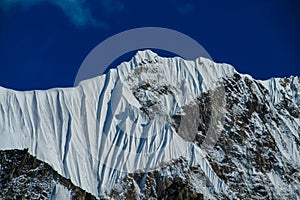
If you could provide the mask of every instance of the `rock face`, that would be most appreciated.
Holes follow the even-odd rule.
[[[300,77],[273,79],[269,81],[256,81],[249,77],[235,73],[233,77],[224,79],[226,104],[224,104],[226,116],[221,133],[214,147],[206,156],[215,173],[223,180],[228,187],[228,195],[213,193],[213,197],[218,199],[300,199],[300,167],[299,163],[300,137],[300,100],[299,96],[300,88]],[[129,174],[113,191],[110,195],[116,199],[131,194],[131,199],[146,199],[150,198],[167,199],[203,199],[203,188],[210,188],[209,182],[199,166],[190,167],[184,159],[180,159],[150,173]],[[200,109],[197,126],[199,132],[193,142],[200,147],[208,131],[213,109],[212,100],[215,96],[204,92],[193,105],[185,106],[185,109]],[[180,123],[180,116],[176,116],[179,120],[174,125],[176,129]],[[275,87],[278,92],[271,89]]]
[[[78,87],[43,91],[17,92],[0,87],[0,129],[0,149],[19,149],[28,148],[29,153],[48,164],[61,175],[69,179],[76,185],[102,199],[300,199],[300,77],[279,78],[262,81],[256,80],[249,76],[240,74],[231,66],[226,64],[217,64],[209,60],[200,58],[195,61],[185,61],[179,58],[162,58],[150,51],[139,52],[130,62],[121,64],[117,69],[113,69],[106,75],[82,82]],[[63,193],[75,194],[58,186],[58,192],[53,197],[61,198]],[[49,185],[42,190],[48,192],[53,188]]]
[[[75,186],[70,180],[65,178],[60,175],[47,164],[37,159],[29,154],[27,149],[24,150],[10,150],[0,151],[0,199],[17,199],[15,200],[24,199],[48,199],[51,197],[55,197],[55,194],[58,187],[62,187],[65,188],[64,193],[69,194],[70,198],[78,200],[91,200],[96,199],[95,197],[80,188]]]
[[[196,167],[190,168],[188,162],[182,158],[171,163],[167,163],[159,168],[153,171],[147,173],[139,172],[128,175],[123,181],[116,185],[112,191],[111,190],[110,196],[115,199],[158,199],[193,199],[198,200],[204,198],[202,193],[198,191],[194,184],[193,184],[195,180],[204,182],[208,181],[200,167]]]
[[[225,79],[226,109],[226,117],[222,133],[212,152],[207,157],[214,170],[236,196],[239,199],[300,199],[300,174],[299,155],[300,145],[299,141],[300,127],[300,101],[299,97],[300,87],[300,81],[299,77],[294,77],[282,79],[273,79],[269,81],[257,81],[245,76],[241,76],[237,73],[231,78]]]

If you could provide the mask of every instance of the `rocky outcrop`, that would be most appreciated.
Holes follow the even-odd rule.
[[[300,161],[296,159],[300,149],[300,114],[300,101],[298,97],[300,88],[294,77],[275,80],[281,94],[274,94],[267,85],[260,81],[253,80],[247,76],[236,74],[231,78],[223,79],[225,91],[223,110],[225,117],[222,125],[221,132],[213,148],[207,153],[206,157],[214,171],[226,184],[231,195],[213,193],[213,198],[222,199],[300,199]],[[213,188],[200,167],[192,166],[183,158],[182,158],[171,163],[166,163],[162,167],[148,173],[138,172],[130,174],[114,188],[109,196],[118,199],[126,198],[131,199],[207,199],[204,188]],[[192,131],[196,128],[198,132],[192,140],[200,148],[209,131],[213,114],[217,109],[212,100],[221,93],[218,89],[204,93],[192,104],[183,107],[185,113],[192,113],[197,110],[192,116],[197,119],[190,119],[190,124],[180,130],[182,115],[173,115],[173,126],[181,137],[188,139],[184,133]],[[153,114],[146,104],[144,109],[149,115]],[[281,96],[274,102],[274,95]],[[145,90],[152,89],[149,85]]]
[[[14,199],[18,200],[23,199],[49,199],[53,190],[54,186],[58,184],[61,185],[70,191],[72,199],[77,200],[90,200],[97,199],[77,186],[76,186],[68,179],[64,178],[55,171],[47,164],[37,159],[29,154],[27,149],[22,150],[0,150],[0,199]]]

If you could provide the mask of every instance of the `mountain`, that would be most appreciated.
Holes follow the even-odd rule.
[[[84,81],[74,88],[60,88],[43,91],[33,91],[21,92],[0,88],[0,150],[28,149],[29,154],[48,164],[63,177],[71,180],[75,185],[101,199],[236,199],[300,199],[300,81],[300,77],[276,78],[264,81],[256,80],[250,76],[240,74],[229,64],[218,64],[208,59],[200,58],[194,61],[186,61],[180,58],[163,58],[148,50],[139,52],[131,61],[122,63],[119,67],[110,70],[107,74]]]

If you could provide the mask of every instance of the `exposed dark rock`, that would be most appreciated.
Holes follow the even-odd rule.
[[[68,179],[65,178],[60,175],[49,165],[37,159],[29,154],[27,149],[22,150],[0,150],[0,199],[48,199],[52,191],[53,184],[57,183],[67,188],[71,191],[72,195],[72,199],[77,200],[91,200],[96,199],[95,197],[76,186]]]
[[[300,117],[300,102],[296,103],[287,91],[292,90],[299,93],[300,89],[294,87],[290,78],[284,78],[281,83],[286,88],[280,91],[282,97],[279,103],[273,103],[270,92],[261,83],[247,77],[243,77],[236,73],[234,76],[223,80],[224,87],[203,94],[192,104],[183,107],[184,113],[189,113],[190,119],[183,119],[185,114],[177,114],[172,116],[173,121],[172,125],[180,136],[191,142],[190,133],[197,130],[192,141],[200,147],[214,124],[213,120],[217,116],[219,107],[224,107],[226,111],[223,119],[219,118],[215,121],[224,120],[222,129],[212,129],[220,132],[219,137],[213,149],[212,153],[207,155],[207,159],[215,173],[228,186],[228,190],[235,194],[234,198],[230,196],[213,194],[216,199],[296,199],[300,197],[299,185],[300,181],[300,166],[284,155],[281,148],[286,148],[284,136],[295,143],[294,148],[300,149],[300,139],[293,134],[286,124],[285,120],[291,120],[295,125],[295,129],[300,131],[300,127],[293,121]],[[122,184],[123,190],[129,199],[139,198],[144,199],[203,199],[203,192],[196,192],[191,177],[201,174],[201,180],[205,181],[205,176],[200,168],[188,166],[183,159],[168,164],[164,167],[171,169],[168,176],[163,174],[164,169],[158,169],[151,172],[129,174]],[[269,176],[279,176],[283,192],[278,192],[278,187]],[[149,115],[152,111],[145,107],[144,112]],[[294,192],[289,192],[290,185],[294,185]],[[114,191],[110,196],[117,197],[118,192]],[[224,101],[215,101],[215,98],[224,98]],[[212,104],[216,102],[226,102],[222,105]],[[277,136],[273,135],[276,128],[279,132]],[[170,173],[176,168],[178,173]],[[182,125],[183,120],[187,120],[186,124]],[[187,166],[181,168],[183,162]],[[143,195],[139,196],[139,190]],[[226,93],[220,94],[221,90]],[[186,171],[178,169],[187,169]],[[151,85],[147,90],[151,89]]]
[[[115,199],[123,199],[124,196],[127,199],[133,200],[140,199],[166,199],[183,200],[187,199],[196,200],[200,200],[204,198],[202,193],[195,188],[191,182],[196,173],[202,180],[204,184],[207,180],[203,172],[199,166],[190,167],[185,159],[179,159],[171,163],[165,163],[165,165],[158,169],[146,173],[142,172],[138,172],[130,174],[123,180],[118,187],[121,187],[122,194],[121,195],[117,188],[113,189],[109,196]]]

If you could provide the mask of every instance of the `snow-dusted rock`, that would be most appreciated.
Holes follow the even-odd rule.
[[[112,188],[130,174],[140,171],[146,174],[150,171],[157,170],[162,164],[183,158],[192,166],[196,166],[200,168],[210,184],[209,189],[203,189],[198,191],[204,191],[213,198],[219,193],[232,199],[238,192],[232,189],[228,175],[217,171],[217,161],[222,162],[226,156],[224,150],[215,151],[211,145],[209,152],[200,145],[207,135],[203,135],[204,129],[209,133],[213,132],[227,134],[234,132],[239,128],[235,123],[256,123],[259,134],[264,134],[264,129],[269,128],[271,136],[275,138],[280,154],[276,154],[290,160],[295,166],[295,170],[299,165],[299,129],[300,117],[299,112],[290,110],[285,111],[277,117],[283,122],[277,129],[273,122],[262,122],[258,111],[265,112],[250,106],[254,92],[263,103],[268,102],[267,111],[278,111],[277,105],[288,97],[287,106],[299,109],[299,78],[295,77],[285,86],[280,86],[280,79],[273,79],[266,81],[257,81],[246,75],[239,76],[233,67],[227,64],[218,64],[208,59],[200,58],[194,61],[186,61],[180,58],[162,58],[149,50],[140,52],[129,62],[124,62],[115,69],[111,69],[107,74],[84,81],[74,88],[60,88],[43,91],[33,91],[21,92],[0,88],[0,149],[19,149],[28,148],[30,153],[43,161],[48,163],[62,175],[70,179],[76,185],[98,197],[105,194],[109,194]],[[208,123],[201,133],[196,126],[195,139],[199,136],[200,140],[186,139],[180,132],[188,132],[186,127],[175,126],[174,116],[182,116],[181,120],[188,115],[185,108],[192,105],[198,105],[204,93],[209,95],[211,91],[220,91],[218,99],[211,96],[210,101],[221,101],[211,105],[224,106],[220,112],[212,111],[218,115],[223,113],[224,117],[214,117],[216,122],[220,122],[219,126],[209,130]],[[246,121],[230,123],[250,109],[254,109]],[[278,179],[273,170],[268,170],[267,174],[272,183]],[[236,147],[241,152],[245,151],[245,141]],[[283,114],[293,115],[291,119]],[[205,144],[215,144],[210,140]],[[220,142],[219,148],[225,145]],[[283,135],[282,129],[287,130]],[[281,89],[287,91],[282,94]],[[237,167],[242,163],[235,163]],[[192,181],[197,184],[197,179]],[[199,111],[204,112],[205,108]]]

